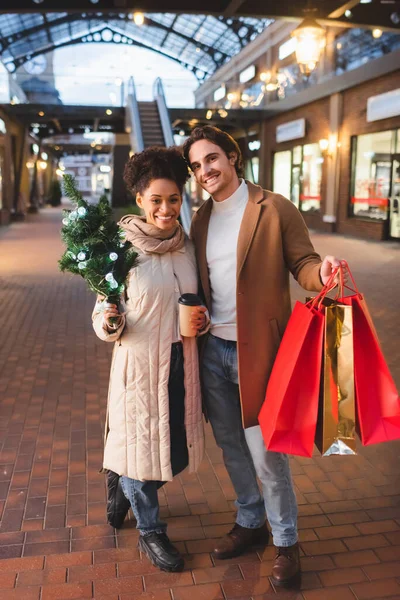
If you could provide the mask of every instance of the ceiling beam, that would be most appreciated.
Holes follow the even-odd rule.
[[[230,0],[229,4],[225,10],[224,9],[223,16],[226,17],[231,17],[235,15],[237,10],[244,4],[244,0]]]
[[[359,0],[349,0],[346,2],[338,7],[327,16],[331,19],[338,19],[343,16],[346,10],[350,10],[359,4]]]
[[[62,133],[62,127],[60,122],[58,118],[52,118],[51,120],[54,124],[60,133],[61,131]]]

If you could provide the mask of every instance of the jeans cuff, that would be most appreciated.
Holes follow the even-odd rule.
[[[273,542],[275,547],[284,547],[286,548],[292,546],[298,542],[298,538],[297,534],[291,538],[287,539],[281,540],[276,539],[276,535],[275,538],[273,535]]]
[[[148,529],[142,530],[144,529],[139,529],[139,531],[140,535],[144,537],[146,536],[154,533],[159,534],[165,534],[168,527],[160,528],[161,527],[154,529]]]
[[[237,524],[244,528],[253,529],[261,528],[265,523],[266,522],[265,518],[262,522],[252,522],[250,523],[237,518],[236,521]]]

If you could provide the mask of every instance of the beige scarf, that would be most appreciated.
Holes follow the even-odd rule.
[[[127,215],[122,218],[118,224],[126,232],[126,238],[134,246],[146,254],[150,254],[154,253],[159,254],[181,250],[184,246],[185,236],[182,226],[178,223],[175,229],[171,233],[171,230],[163,230],[150,223],[146,222],[145,218],[137,215]]]

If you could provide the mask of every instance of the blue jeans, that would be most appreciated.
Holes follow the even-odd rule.
[[[262,526],[265,521],[265,511],[270,524],[275,545],[285,547],[293,545],[297,540],[297,505],[291,477],[288,456],[284,454],[266,451],[259,425],[243,430],[239,392],[236,342],[224,340],[209,333],[204,349],[202,363],[202,375],[204,402],[217,444],[222,450],[225,465],[237,495],[236,505],[238,509],[236,522],[243,527],[254,528]],[[257,475],[261,481],[263,492],[263,497],[258,488]]]
[[[121,476],[121,486],[124,493],[130,502],[135,517],[137,522],[136,526],[142,536],[153,532],[164,533],[167,527],[166,523],[160,520],[159,511],[159,504],[157,490],[165,483],[156,481],[141,481],[130,478],[126,476]]]
[[[170,415],[169,421],[170,427],[171,463],[173,475],[179,474],[188,464],[188,453],[184,420],[185,410],[184,401],[185,397],[183,352],[182,343],[171,344],[171,360],[168,386]],[[165,522],[161,521],[159,515],[159,506],[157,490],[166,482],[156,481],[143,481],[132,479],[126,476],[121,476],[121,486],[126,498],[130,501],[137,523],[137,528],[143,536],[153,532],[161,533],[165,532],[167,527]]]

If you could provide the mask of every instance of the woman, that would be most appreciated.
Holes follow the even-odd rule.
[[[122,489],[131,504],[140,534],[139,547],[157,567],[167,571],[178,571],[183,569],[183,559],[166,535],[166,524],[160,520],[157,489],[188,465],[190,471],[196,470],[202,459],[204,443],[196,337],[180,338],[178,324],[178,298],[183,293],[197,293],[197,279],[194,251],[178,220],[182,202],[182,191],[189,174],[187,166],[178,149],[153,147],[133,156],[125,167],[124,179],[129,189],[136,194],[136,201],[146,216],[126,215],[119,224],[138,253],[137,265],[130,272],[126,286],[125,298],[119,306],[109,304],[104,311],[98,302],[93,314],[94,329],[101,340],[115,342],[111,370],[106,427],[106,436],[103,467],[119,474]],[[204,328],[206,308],[200,307],[192,313],[192,325],[195,333]]]

